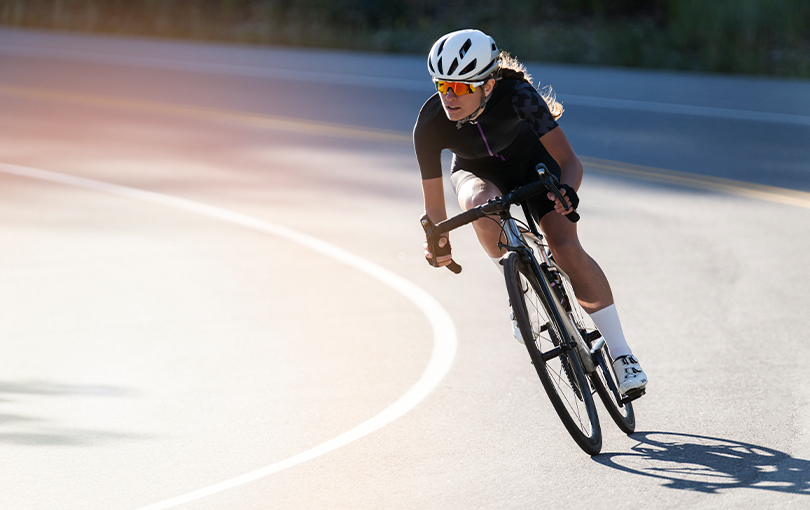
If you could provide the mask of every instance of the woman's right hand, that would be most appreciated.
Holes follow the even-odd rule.
[[[423,245],[425,257],[429,264],[435,267],[443,267],[448,265],[452,262],[451,247],[448,237],[446,235],[442,235],[437,242],[438,246],[435,254],[431,252],[430,247],[426,241]],[[434,255],[436,262],[434,265]]]

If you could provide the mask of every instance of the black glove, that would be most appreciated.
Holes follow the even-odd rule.
[[[428,250],[433,254],[433,258],[425,257],[428,263],[432,266],[436,267],[436,261],[438,257],[451,254],[451,245],[449,239],[445,237],[447,241],[445,245],[442,247],[439,246],[439,240],[443,237],[433,237],[429,238],[428,245],[429,243]]]
[[[570,186],[566,184],[562,184],[558,186],[560,190],[565,190],[565,197],[568,197],[571,203],[571,207],[574,209],[577,209],[580,200],[575,190]]]
[[[426,234],[428,247],[428,251],[433,255],[433,258],[424,257],[431,266],[438,267],[436,264],[436,258],[440,256],[451,254],[451,246],[448,237],[444,247],[438,247],[438,241],[443,236],[435,236],[433,230],[435,226],[427,215],[426,213],[420,218],[420,222]],[[452,260],[446,267],[455,274],[461,273],[462,267]]]

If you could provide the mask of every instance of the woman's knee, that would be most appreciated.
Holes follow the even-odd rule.
[[[460,189],[458,195],[459,204],[464,210],[468,210],[474,207],[484,204],[490,199],[499,195],[498,189],[492,184],[486,181],[479,179],[468,179]]]
[[[558,262],[563,261],[570,261],[574,262],[587,257],[587,256],[576,235],[554,238],[546,236],[547,241],[550,249],[555,258]]]

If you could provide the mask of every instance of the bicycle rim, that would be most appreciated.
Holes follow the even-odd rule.
[[[576,443],[588,454],[595,455],[601,450],[601,431],[588,379],[583,372],[578,358],[573,350],[560,349],[558,356],[543,359],[543,353],[554,351],[561,347],[564,336],[564,328],[546,307],[539,281],[528,267],[520,261],[518,254],[513,252],[503,259],[507,288],[514,313],[533,363],[546,392],[562,422]]]
[[[597,364],[597,369],[590,376],[596,390],[609,414],[619,428],[627,434],[631,434],[635,432],[635,417],[632,405],[631,403],[622,403],[620,395],[618,391],[618,383],[612,367],[612,358],[609,353],[607,346],[604,346],[595,356]]]

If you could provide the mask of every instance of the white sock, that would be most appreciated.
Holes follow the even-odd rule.
[[[610,351],[613,358],[616,359],[622,356],[631,355],[632,351],[626,341],[615,305],[615,303],[607,307],[590,314],[589,314],[594,323],[602,334]]]
[[[499,270],[503,276],[504,270],[503,266],[500,262],[500,257],[490,257],[493,262]]]

